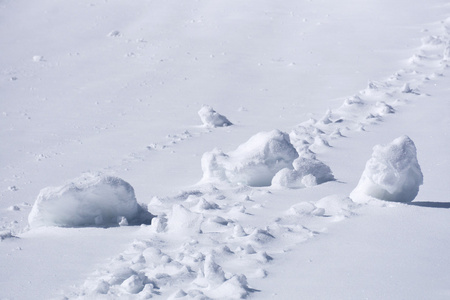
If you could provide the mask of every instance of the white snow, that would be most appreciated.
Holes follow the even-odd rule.
[[[199,115],[201,120],[206,127],[222,127],[231,126],[232,124],[226,117],[216,112],[213,108],[208,105],[204,105],[198,112],[198,116]]]
[[[219,150],[215,150],[204,154],[201,161],[203,173],[203,182],[213,181],[221,181],[252,186],[269,186],[275,174],[280,170],[284,168],[292,168],[293,161],[298,157],[298,153],[290,142],[289,135],[278,130],[274,130],[269,132],[261,132],[253,136],[246,142],[240,145],[237,149],[226,154]]]
[[[450,187],[448,183],[450,135],[449,100],[450,88],[450,7],[446,0],[340,1],[195,0],[113,1],[81,0],[49,1],[4,0],[0,5],[0,142],[0,299],[450,299],[450,257],[445,254],[450,244]],[[405,134],[414,140],[414,149]]]
[[[334,180],[334,177],[332,173],[330,168],[322,162],[314,158],[298,157],[293,163],[294,170],[285,168],[280,171],[273,177],[272,182],[272,186],[278,186],[282,187],[295,188],[310,187],[316,185],[321,184],[328,181]]]
[[[417,159],[417,151],[414,142],[407,136],[400,136],[390,143],[386,145],[378,145],[374,147],[372,156],[367,162],[363,173],[357,186],[350,195],[355,201],[364,201],[364,196],[370,196],[381,200],[401,202],[409,202],[413,201],[419,192],[419,188],[423,183],[423,175]]]
[[[97,174],[86,174],[60,187],[49,187],[42,189],[37,198],[29,215],[28,220],[31,227],[50,226],[76,227],[83,226],[98,226],[118,224],[123,225],[128,224],[128,221],[135,221],[140,217],[142,208],[138,204],[135,197],[134,189],[130,184],[119,178]]]

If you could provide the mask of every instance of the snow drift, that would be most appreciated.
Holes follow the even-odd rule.
[[[261,132],[251,137],[248,141],[241,145],[235,150],[226,154],[221,151],[216,149],[211,152],[204,153],[201,161],[203,173],[203,181],[224,181],[252,186],[269,186],[275,174],[282,169],[286,168],[291,169],[293,161],[298,157],[298,153],[290,142],[289,135],[278,130],[274,130],[269,132]]]
[[[209,127],[222,127],[231,126],[232,124],[226,117],[218,113],[211,107],[207,105],[204,105],[198,112],[202,122],[203,122],[204,126]]]
[[[285,168],[281,170],[273,177],[272,182],[272,186],[284,187],[293,188],[300,188],[314,186],[329,181],[334,180],[334,177],[329,166],[318,160],[315,158],[298,157],[293,163],[294,169]]]
[[[125,225],[129,222],[150,222],[151,215],[138,205],[133,188],[130,184],[119,178],[110,176],[87,174],[72,181],[63,186],[57,187],[48,187],[41,190],[28,217],[30,227],[51,226],[73,227],[82,226]]]
[[[352,192],[350,196],[356,201],[360,201],[364,199],[368,196],[383,200],[399,202],[412,202],[417,195],[419,190],[419,186],[423,184],[423,175],[420,167],[418,163],[415,144],[407,135],[398,138],[389,144],[385,145],[378,145],[374,147],[372,157],[367,163],[359,182],[357,186]]]

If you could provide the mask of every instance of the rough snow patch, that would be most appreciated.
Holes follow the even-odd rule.
[[[418,163],[415,144],[407,135],[398,138],[386,145],[378,145],[374,147],[372,157],[367,163],[359,182],[357,186],[352,192],[350,196],[354,201],[364,201],[368,196],[383,200],[399,202],[412,202],[417,195],[419,190],[419,186],[423,184],[423,175],[420,167]]]
[[[224,181],[252,186],[269,186],[275,174],[282,169],[287,168],[292,168],[293,161],[298,157],[298,153],[290,142],[289,135],[278,130],[274,130],[269,132],[261,132],[251,137],[248,141],[241,145],[235,150],[226,154],[219,150],[215,150],[204,154],[201,161],[203,173],[203,181]]]
[[[30,227],[49,226],[61,226],[65,227],[80,226],[101,226],[121,223],[124,224],[124,219],[129,221],[136,220],[141,213],[142,208],[137,203],[133,187],[122,179],[115,177],[100,175],[87,174],[59,187],[48,187],[41,190],[34,204],[28,219]]]
[[[211,107],[207,105],[205,105],[198,111],[198,115],[199,115],[201,120],[206,127],[222,127],[231,126],[232,124],[226,117],[218,113]]]
[[[293,163],[294,170],[287,168],[281,170],[273,177],[272,182],[272,186],[278,187],[299,188],[314,186],[329,181],[334,180],[334,177],[329,166],[318,160],[313,158],[298,157]]]

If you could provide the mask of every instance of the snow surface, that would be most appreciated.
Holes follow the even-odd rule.
[[[448,153],[450,137],[449,76],[450,7],[445,0],[417,1],[282,1],[132,1],[42,1],[8,0],[0,2],[0,42],[3,46],[0,61],[0,164],[1,168],[0,205],[0,298],[12,299],[254,299],[449,299],[449,257],[445,254],[450,244],[449,191],[446,174],[450,168]],[[28,219],[34,201],[44,187],[53,186],[70,189],[67,182],[85,172],[120,178],[134,187],[134,198],[125,192],[126,203],[149,209],[141,211],[155,216],[150,225],[101,227],[70,227],[42,226],[29,228]],[[385,145],[405,134],[414,141],[424,182],[413,202],[403,203],[380,200],[359,203],[349,195],[356,188],[374,145]],[[203,104],[213,108],[233,121],[233,126],[199,126],[198,110]],[[109,209],[111,204],[92,196],[92,189],[82,185],[80,203],[88,199],[88,207]],[[111,219],[116,225],[129,223],[120,211]],[[219,166],[201,163],[204,156],[220,160]],[[282,152],[263,151],[280,142]],[[51,209],[64,198],[57,196],[46,208]],[[211,175],[208,171],[226,172],[226,177]],[[115,190],[107,183],[106,191]]]

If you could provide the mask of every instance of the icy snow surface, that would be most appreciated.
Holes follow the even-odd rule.
[[[450,7],[445,0],[417,1],[254,1],[83,1],[43,1],[7,0],[0,3],[0,42],[3,46],[0,61],[0,162],[2,179],[0,189],[0,299],[448,299],[450,295],[450,258],[446,253],[450,244],[449,186],[448,181],[450,137],[449,77]],[[358,202],[352,191],[385,199]],[[80,180],[79,174],[105,174]],[[375,145],[374,157],[363,170]],[[140,218],[154,216],[149,225]],[[384,190],[396,196],[388,200]],[[398,152],[403,144],[407,155]]]

